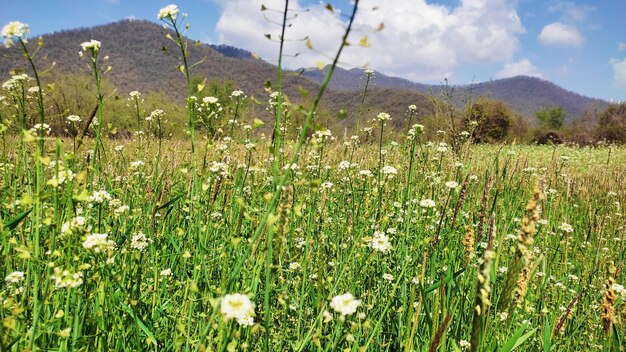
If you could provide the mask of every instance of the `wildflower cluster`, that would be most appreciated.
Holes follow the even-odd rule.
[[[13,45],[15,40],[22,40],[23,42],[27,42],[27,38],[30,33],[29,26],[26,24],[18,21],[10,22],[2,28],[1,34],[5,39],[5,46],[10,47]]]

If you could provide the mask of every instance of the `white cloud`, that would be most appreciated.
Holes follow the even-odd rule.
[[[626,51],[626,43],[622,42],[618,43],[618,45],[617,50],[621,52],[622,51]]]
[[[539,39],[544,45],[578,47],[583,46],[584,38],[576,27],[558,22],[554,22],[544,27],[538,37]]]
[[[626,58],[620,61],[620,60],[612,58],[610,61],[613,71],[613,79],[616,86],[623,89],[626,89]]]
[[[398,75],[417,80],[439,80],[451,76],[458,67],[465,64],[488,63],[504,63],[511,59],[519,46],[518,35],[525,32],[512,0],[463,0],[455,7],[431,4],[424,0],[363,0],[349,41],[354,44],[346,48],[341,60],[344,67],[367,65],[386,74]],[[286,62],[288,67],[310,67],[321,61],[329,63],[330,59],[320,54],[334,55],[346,23],[346,17],[332,14],[321,5],[302,6],[302,0],[295,0],[289,6],[298,12],[286,34],[286,38],[293,39],[309,37],[316,52],[307,50],[303,41],[291,41],[286,43],[285,52],[289,54],[302,53],[297,57],[287,57]],[[280,12],[266,11],[261,12],[258,0],[220,0],[222,14],[216,26],[217,42],[238,46],[252,51],[265,58],[277,58],[277,45],[273,45],[262,36],[266,33],[271,33],[273,38],[278,38],[280,27],[268,21],[280,22],[281,16]],[[267,8],[280,10],[285,3],[280,0],[267,0],[263,2]],[[368,35],[371,48],[363,48],[357,45],[360,36]],[[373,30],[382,22],[386,27],[381,31]]]
[[[505,64],[503,68],[499,72],[495,73],[497,78],[504,78],[513,77],[521,75],[530,76],[541,78],[543,77],[536,66],[528,59],[524,58],[516,62],[510,63]]]
[[[596,8],[588,5],[578,4],[574,2],[570,1],[558,0],[554,0],[549,3],[548,10],[549,12],[554,13],[556,12],[561,14],[562,20],[568,22],[580,22],[585,20],[590,13],[596,10]]]

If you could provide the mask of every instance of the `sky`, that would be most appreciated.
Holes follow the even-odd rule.
[[[626,0],[432,0],[361,0],[348,46],[340,60],[343,68],[370,68],[388,75],[401,77],[422,83],[442,83],[446,78],[450,84],[468,84],[521,75],[535,76],[556,83],[564,88],[587,96],[616,101],[626,101]],[[184,22],[191,25],[186,35],[193,39],[212,44],[227,44],[249,50],[269,62],[277,63],[279,25],[285,0],[190,0],[174,2],[187,15]],[[144,19],[156,22],[159,9],[173,2],[157,0],[0,0],[0,26],[14,20],[29,24],[32,36],[63,30],[104,24],[124,19]],[[346,0],[321,2],[312,0],[291,0],[285,48],[285,64],[287,68],[313,67],[329,63],[337,49],[352,9],[352,1]],[[365,36],[367,46],[358,45]],[[333,12],[327,9],[325,3],[333,5]],[[267,9],[261,12],[261,4]]]

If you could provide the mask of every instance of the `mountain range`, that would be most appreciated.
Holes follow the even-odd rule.
[[[111,65],[111,69],[106,78],[117,87],[120,95],[136,90],[143,92],[158,91],[165,93],[176,101],[182,102],[186,94],[184,76],[177,70],[179,50],[165,35],[172,32],[153,22],[134,20],[125,20],[101,26],[60,31],[42,36],[44,44],[37,54],[37,64],[41,67],[55,66],[54,71],[65,73],[88,73],[86,62],[79,59],[80,43],[93,39],[102,41],[101,55],[109,57],[104,65]],[[463,102],[483,96],[504,101],[514,110],[523,115],[530,117],[539,109],[550,106],[563,106],[568,113],[566,120],[572,120],[587,109],[603,109],[608,103],[604,101],[583,96],[566,90],[550,82],[536,78],[521,76],[461,86],[426,85],[376,72],[371,85],[368,90],[363,111],[364,115],[384,111],[399,117],[404,116],[408,105],[415,104],[418,108],[418,113],[427,114],[433,110],[430,96],[439,97],[441,92],[445,92],[460,106]],[[266,100],[267,93],[264,88],[268,81],[275,82],[276,66],[255,58],[247,50],[225,45],[210,45],[189,40],[189,62],[197,63],[191,70],[192,76],[200,76],[212,80],[232,81],[234,87],[261,100]],[[364,83],[362,69],[347,69],[337,68],[322,103],[324,110],[334,115],[341,110],[349,123],[359,109]],[[286,72],[283,83],[285,91],[294,101],[306,103],[307,99],[300,96],[303,91],[316,93],[327,71],[314,68]],[[0,49],[0,79],[8,78],[12,69],[29,70],[19,48],[4,48]],[[37,40],[30,40],[34,50]]]

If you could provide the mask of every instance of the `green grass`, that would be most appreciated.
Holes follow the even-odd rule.
[[[33,344],[37,349],[108,350],[266,350],[267,338],[272,350],[359,350],[400,351],[411,345],[413,351],[427,350],[446,315],[452,317],[440,340],[440,351],[453,349],[463,340],[470,340],[480,243],[476,241],[476,256],[465,266],[463,251],[464,226],[477,226],[487,176],[493,181],[485,213],[495,212],[495,256],[491,273],[491,306],[484,317],[480,350],[500,350],[522,325],[531,333],[523,348],[540,351],[548,342],[557,350],[611,350],[623,343],[624,297],[617,298],[615,331],[602,332],[601,310],[607,266],[612,262],[620,268],[616,281],[623,283],[625,150],[621,148],[579,149],[560,147],[502,146],[468,146],[462,159],[435,150],[438,144],[416,143],[413,165],[409,165],[410,144],[384,145],[384,164],[396,167],[398,175],[379,175],[378,145],[346,146],[338,142],[306,143],[302,159],[258,239],[253,237],[272,193],[271,156],[268,143],[260,139],[255,150],[249,152],[238,139],[208,145],[206,161],[197,160],[197,186],[189,195],[192,165],[186,142],[167,142],[157,169],[155,160],[157,140],[143,140],[139,156],[134,142],[127,142],[121,152],[114,151],[114,141],[107,141],[99,176],[84,154],[70,154],[71,142],[48,143],[42,163],[44,181],[52,180],[57,169],[71,170],[77,177],[56,187],[48,183],[38,196],[34,192],[36,143],[26,144],[28,158],[6,150],[1,159],[2,276],[23,270],[25,279],[13,284],[2,282],[3,345],[19,351]],[[547,197],[541,204],[541,219],[532,248],[535,258],[527,296],[506,320],[496,309],[515,239],[526,204],[538,179]],[[221,296],[232,293],[245,293],[255,305],[254,326],[240,326],[233,320],[225,321],[218,307]],[[333,296],[351,292],[362,304],[342,321],[329,305]],[[52,279],[55,267],[82,274],[82,284],[74,288],[56,288]],[[116,248],[96,253],[83,247],[86,234],[106,232]],[[393,247],[386,253],[375,251],[367,245],[375,231],[385,231]],[[454,180],[461,185],[468,174],[478,176],[469,180],[465,199],[452,226],[461,186],[449,190],[443,183]],[[557,337],[551,332],[574,297],[580,297]],[[142,252],[131,247],[132,236],[142,231],[150,241]],[[62,233],[63,224],[82,215],[86,223],[71,233]],[[112,197],[99,205],[88,199],[93,191],[106,190]],[[421,199],[434,199],[435,208],[421,208]],[[33,212],[19,216],[40,202],[41,219]],[[337,167],[343,160],[358,164],[344,170]],[[562,223],[572,224],[571,234],[558,229]],[[39,311],[38,326],[33,332],[33,311]],[[358,176],[360,169],[371,170],[373,177]],[[36,223],[40,225],[38,243],[34,235]],[[288,156],[295,146],[287,144],[284,151]],[[122,205],[129,206],[126,212],[115,214]],[[145,163],[136,167],[130,166],[137,159]],[[160,275],[167,268],[172,275]],[[438,233],[437,246],[431,246]]]

